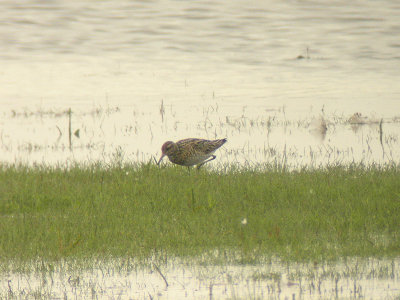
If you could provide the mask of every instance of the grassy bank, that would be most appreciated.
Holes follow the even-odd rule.
[[[52,168],[3,167],[0,172],[0,260],[28,260],[37,258],[54,259],[73,257],[135,257],[140,259],[156,253],[167,255],[188,256],[204,253],[220,253],[222,259],[229,259],[230,253],[239,253],[240,262],[252,262],[262,256],[278,256],[283,259],[298,260],[334,259],[345,256],[387,256],[392,257],[400,255],[400,172],[398,167],[372,168],[357,167],[351,168],[337,167],[321,170],[289,172],[278,170],[259,171],[251,170],[232,170],[221,173],[204,170],[188,172],[182,167],[158,167],[152,164],[137,166],[118,166],[107,168],[97,166],[73,167],[68,170]]]

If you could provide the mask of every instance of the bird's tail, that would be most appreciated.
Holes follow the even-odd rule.
[[[222,146],[223,144],[227,142],[227,138],[222,138],[224,139],[219,139],[214,141],[218,147]]]

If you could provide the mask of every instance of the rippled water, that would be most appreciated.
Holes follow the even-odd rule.
[[[188,2],[182,1],[26,1],[1,1],[0,44],[0,58],[3,66],[0,71],[1,161],[62,163],[66,160],[90,161],[104,159],[122,148],[128,160],[145,160],[159,155],[161,142],[193,136],[206,138],[227,137],[229,142],[219,155],[223,161],[243,163],[286,161],[293,165],[330,164],[335,153],[337,162],[399,162],[400,70],[399,42],[400,26],[398,20],[400,5],[395,1],[337,1],[326,3],[315,1],[233,1]],[[357,111],[374,123],[383,121],[383,128],[362,126],[356,133],[346,122]],[[75,137],[70,152],[68,117],[59,114],[69,108],[73,110],[72,131],[80,130],[79,139]],[[322,116],[327,124],[327,131],[314,138],[316,120]],[[99,114],[91,118],[81,117],[93,115],[93,111],[107,111],[110,107],[119,111],[113,115]],[[165,115],[159,114],[163,104]],[[236,130],[228,130],[231,122]],[[273,126],[263,126],[270,120]]]

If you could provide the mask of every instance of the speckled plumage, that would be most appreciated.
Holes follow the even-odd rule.
[[[158,162],[159,165],[164,156],[167,156],[171,162],[179,165],[186,166],[191,166],[195,165],[199,168],[204,164],[216,158],[216,156],[212,154],[228,140],[226,138],[222,139],[213,140],[209,140],[193,138],[187,138],[179,141],[175,143],[171,141],[165,142],[162,147],[162,154]]]

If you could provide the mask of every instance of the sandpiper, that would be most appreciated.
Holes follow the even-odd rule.
[[[198,170],[202,165],[208,162],[215,159],[217,157],[213,153],[224,144],[227,140],[226,138],[222,139],[213,140],[209,140],[193,138],[190,138],[181,140],[175,143],[171,141],[168,141],[163,144],[161,150],[162,150],[162,154],[157,164],[160,164],[161,160],[166,156],[168,157],[171,162],[179,165],[186,166],[192,166],[197,165]]]

